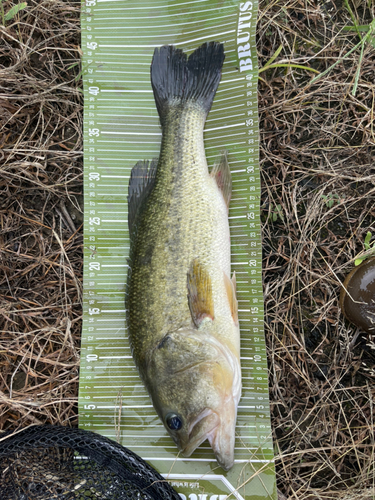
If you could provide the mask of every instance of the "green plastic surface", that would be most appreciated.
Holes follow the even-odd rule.
[[[183,499],[196,500],[253,499],[277,499],[269,412],[267,363],[263,329],[262,256],[259,210],[260,190],[258,150],[257,63],[255,33],[258,4],[254,1],[214,0],[175,1],[171,0],[85,0],[81,6],[84,96],[84,212],[84,307],[79,399],[79,427],[108,436],[139,454],[169,479]],[[173,43],[189,53],[206,41],[223,41],[226,55],[222,79],[206,123],[204,135],[207,159],[210,166],[219,158],[222,150],[226,148],[233,181],[233,191],[229,214],[232,246],[232,270],[236,271],[241,333],[241,356],[243,387],[236,428],[235,467],[226,473],[217,464],[207,441],[189,459],[179,458],[177,448],[159,420],[134,366],[126,334],[124,298],[129,244],[127,221],[127,188],[131,169],[138,160],[156,158],[159,153],[161,131],[150,82],[150,66],[154,47]]]

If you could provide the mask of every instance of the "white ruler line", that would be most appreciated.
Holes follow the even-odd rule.
[[[145,19],[149,20],[149,15],[142,17],[118,17],[110,18],[101,16],[100,18],[102,21],[113,20],[128,20],[134,22],[140,19]],[[175,13],[169,13],[165,15],[161,15],[153,12],[153,18],[156,19],[167,17],[172,17],[176,16],[181,17],[181,12]],[[195,11],[189,11],[189,15],[195,14],[208,13],[212,14],[212,8],[208,9],[204,9]],[[224,4],[220,9],[230,8],[234,8],[230,5],[225,6]],[[119,8],[113,7],[115,8],[111,8],[111,11],[119,10],[123,11],[123,8]],[[102,9],[98,8],[97,11],[101,11],[108,12],[108,8],[104,8]],[[202,20],[206,20],[206,16],[204,16]],[[109,1],[111,0],[106,0]]]
[[[138,127],[142,127],[146,126],[145,124],[139,123],[141,124],[135,123],[123,122],[123,123],[112,121],[114,122],[100,122],[99,120],[98,124],[100,125],[119,126],[130,126],[134,127],[136,126]],[[153,124],[147,124],[147,128],[148,127],[156,127],[160,129],[160,125],[157,123]]]
[[[198,3],[202,4],[203,3],[207,3],[208,0],[192,0],[190,1],[177,4],[178,8],[185,5],[189,5]],[[150,9],[146,6],[140,7],[126,7],[124,4],[121,8],[121,10],[148,10]],[[98,4],[101,3],[114,3],[118,2],[123,4],[123,0],[97,0]],[[172,7],[168,4],[164,5],[153,5],[153,9],[161,9],[166,8],[170,9]],[[105,9],[108,11],[108,8]]]
[[[111,310],[101,310],[102,313],[124,313],[127,311],[124,309],[111,309],[113,310],[109,309]]]
[[[122,223],[126,224],[128,222],[127,219],[103,219],[102,222],[109,223]]]
[[[103,93],[113,93],[117,95],[119,93],[147,93],[152,94],[152,90],[146,89],[148,90],[133,89],[129,90],[125,89],[112,89],[106,90],[104,89],[100,91]],[[102,100],[104,99],[100,99],[98,100]]]
[[[136,373],[136,369],[134,366],[134,374],[132,375],[116,375],[116,379],[134,379],[138,380],[139,378],[139,376],[137,372]],[[103,375],[95,374],[95,380],[102,379],[109,379],[113,380],[113,375]]]
[[[227,142],[225,145],[225,147],[230,148],[228,147],[233,147],[245,144],[247,143],[244,141],[239,141],[241,142],[232,143],[228,144]],[[217,148],[216,144],[215,146],[208,146],[204,149],[206,149],[206,151],[212,149],[217,149]]]
[[[152,37],[153,39],[157,38],[161,38],[166,39],[169,37],[175,38],[178,34],[165,32],[163,34],[159,34],[160,32],[160,28],[166,27],[168,28],[175,29],[176,26],[173,24],[168,25],[152,27],[157,34],[153,34]],[[121,38],[129,38],[129,34],[121,35],[119,32],[118,36],[114,36],[102,34],[101,36],[101,40],[109,40],[114,39],[121,40]],[[139,32],[144,29],[151,29],[143,26],[135,26],[127,29],[138,31],[134,36],[138,35],[139,37]],[[207,30],[204,28],[200,28],[192,31],[187,31],[183,34],[188,35],[204,32]],[[229,23],[222,24],[215,26],[218,28],[225,28],[234,24],[231,22]],[[118,47],[122,48],[125,47],[129,47],[126,45],[115,45],[112,47]],[[100,44],[100,46],[108,47],[108,45]],[[227,33],[233,33],[233,29],[231,31]]]
[[[229,109],[231,110],[238,107],[243,108],[243,105],[234,105],[229,107],[223,108],[217,108],[216,105],[216,100],[214,106],[211,110],[209,114],[209,116],[217,112],[221,111],[225,111]]]
[[[113,318],[97,319],[96,321],[99,323],[119,323],[117,322],[121,321],[121,317],[119,318]],[[121,283],[114,283],[115,285],[119,285]],[[107,285],[113,284],[111,283],[107,283]]]
[[[140,150],[121,150],[122,153],[131,153],[135,155],[135,154],[139,153],[139,155],[144,156],[144,151]],[[117,158],[98,157],[98,160],[103,161],[113,161],[118,163],[122,161],[124,161]],[[120,168],[127,169],[131,170],[132,167],[129,167],[125,165],[124,166],[118,167],[110,167],[111,169],[114,168]],[[129,158],[126,162],[137,161],[139,160],[135,159]],[[159,154],[159,149],[155,150],[155,154]],[[108,168],[108,166],[103,166],[99,168]],[[150,151],[147,153],[150,154]]]
[[[177,461],[190,461],[211,462],[216,462],[216,459],[210,459],[188,458],[166,457],[147,457],[148,460],[153,460],[155,461],[164,460],[172,462]],[[257,459],[251,458],[251,464],[252,463],[274,463],[274,460],[261,459]],[[249,463],[250,459],[235,459],[234,464],[240,464]],[[162,475],[170,478],[173,476],[180,477],[184,474],[171,474],[167,473]],[[247,449],[251,450],[255,450],[259,448],[253,447]],[[199,479],[201,479],[203,475],[199,475]]]
[[[117,70],[116,73],[120,74],[139,75],[149,75],[149,71],[145,72],[124,71]],[[98,68],[97,73],[106,73],[113,74],[113,71],[111,70],[107,70],[99,69]],[[103,81],[96,78],[96,82]],[[99,116],[100,116],[100,114],[96,115]],[[110,80],[106,80],[104,81],[108,81]]]
[[[137,25],[136,20],[141,19],[145,19],[149,20],[149,18],[142,18],[136,17],[138,18],[132,18],[132,26],[110,26],[110,30],[129,30],[150,29],[154,29],[159,30],[166,27],[168,28],[171,27],[186,26],[192,24],[197,24],[197,21],[186,21],[182,23],[172,23],[164,25],[156,25],[154,24],[150,26],[144,25]],[[210,17],[211,21],[215,20],[224,19],[228,20],[232,17],[236,17],[235,13],[234,14],[226,15],[215,17]],[[104,30],[108,31],[108,25],[103,27],[97,27],[93,29],[93,31],[100,30]],[[101,38],[117,38],[112,36],[101,35]],[[114,20],[124,19],[124,18],[108,18]],[[156,15],[155,17],[160,17]],[[130,18],[125,18],[126,20]]]
[[[112,250],[129,250],[129,247],[125,247],[117,246],[112,247],[101,245],[100,246],[101,249]],[[123,253],[120,254],[123,255]]]
[[[137,132],[124,132],[106,131],[102,131],[102,134],[117,135],[139,135],[139,133]],[[160,136],[161,138],[161,132],[155,133],[144,132],[141,134],[148,136]]]
[[[242,123],[238,123],[230,125],[226,125],[221,127],[211,128],[205,129],[204,132],[209,132],[218,130],[222,130],[235,127],[243,127],[245,123],[244,122]]]
[[[213,35],[217,39],[225,35],[236,33],[236,30],[230,30],[224,32],[214,34],[216,35],[208,34],[204,36],[182,42],[175,42],[173,46],[187,45],[194,42],[198,42],[204,40],[212,40]],[[126,44],[99,44],[99,48],[140,48],[149,48],[153,49],[160,46],[160,44],[150,44],[152,45],[144,44],[135,44],[137,45],[131,44],[132,45]],[[115,54],[118,55],[124,56],[129,54]]]
[[[231,91],[239,89],[243,89],[244,87],[243,85],[232,87],[228,89],[225,88],[225,84],[223,89],[218,89],[217,94],[220,95],[222,93],[227,93]]]
[[[233,206],[231,207],[230,208],[230,214],[232,211],[239,210],[247,210],[247,206]]]
[[[116,81],[116,85],[120,84],[118,83],[137,84],[144,84],[144,82],[143,81],[131,80],[121,80],[117,78]],[[96,77],[95,82],[98,83],[106,83],[110,84],[111,82],[113,85],[113,80],[109,79],[97,79]],[[102,89],[101,92],[108,92],[108,90],[106,90]],[[113,90],[113,92],[117,92],[117,90]]]
[[[230,119],[235,118],[246,116],[246,114],[244,113],[239,113],[239,114],[228,116],[227,120],[229,121]],[[211,123],[215,121],[222,120],[222,118],[220,117],[216,118],[210,118],[206,120],[206,124],[207,124]]]
[[[215,101],[216,104],[219,104],[217,103],[222,102],[234,99],[242,98],[242,95],[235,95],[225,98],[220,98],[216,100]]]
[[[104,113],[97,113],[97,116],[106,117],[111,117],[132,118],[132,119],[137,118],[145,118],[143,119],[149,118],[142,115],[134,115],[130,114],[130,115],[125,114],[121,114],[117,115],[118,114]],[[145,109],[150,109],[151,111],[151,108],[147,108]]]
[[[234,134],[228,134],[224,136],[219,136],[214,138],[215,141],[219,141],[220,139],[220,144],[224,138],[224,140],[227,139],[229,137],[237,137],[242,135],[246,135],[246,132],[238,132]],[[208,130],[204,130],[204,133],[208,132],[206,131]],[[238,143],[236,144],[240,144],[242,143]]]

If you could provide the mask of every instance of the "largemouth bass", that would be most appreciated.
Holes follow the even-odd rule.
[[[183,456],[188,457],[207,438],[218,462],[226,471],[234,464],[234,446],[237,408],[241,391],[240,346],[235,277],[230,278],[230,237],[228,219],[228,208],[231,195],[231,176],[225,153],[209,174],[204,148],[203,135],[204,124],[220,81],[224,55],[223,44],[213,42],[204,44],[187,57],[183,51],[170,45],[155,49],[151,67],[151,82],[162,129],[160,158],[151,162],[139,162],[133,167],[129,184],[128,215],[131,242],[126,300],[128,332],[133,358],[158,414]]]

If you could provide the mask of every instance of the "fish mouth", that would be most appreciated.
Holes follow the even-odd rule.
[[[216,426],[207,436],[209,442],[215,454],[217,462],[223,469],[227,471],[231,469],[234,463],[235,426],[237,414],[237,406],[233,399],[226,402],[220,410],[220,425]]]
[[[181,447],[181,454],[185,457],[189,457],[199,445],[203,443],[207,439],[208,435],[212,433],[220,424],[220,416],[210,408],[206,408],[189,424],[188,435],[186,440],[186,444]]]
[[[184,457],[188,457],[193,453],[195,449],[207,439],[209,442],[218,463],[223,469],[227,471],[231,469],[234,463],[235,426],[237,413],[237,407],[233,398],[220,408],[220,415],[208,407],[200,413],[189,426],[188,437],[186,445],[181,449],[181,453]]]

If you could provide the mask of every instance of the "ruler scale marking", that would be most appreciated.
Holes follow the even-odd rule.
[[[224,41],[226,56],[222,79],[204,133],[205,147],[209,164],[213,165],[219,158],[223,149],[227,149],[233,180],[233,191],[230,215],[232,242],[232,270],[236,271],[242,341],[241,358],[243,377],[243,394],[238,411],[235,467],[224,476],[234,490],[239,478],[254,476],[235,498],[251,498],[250,491],[258,491],[262,497],[276,500],[268,400],[267,365],[264,342],[259,209],[259,166],[255,31],[257,2],[233,2],[220,6],[217,0],[195,0],[182,2],[145,0],[141,6],[134,0],[122,2],[111,0],[83,0],[82,28],[85,108],[84,124],[85,204],[84,242],[85,259],[84,280],[84,310],[79,405],[81,427],[115,437],[115,414],[122,404],[120,436],[122,444],[133,448],[163,473],[168,473],[173,462],[172,472],[188,478],[194,472],[209,472],[215,463],[211,448],[205,442],[190,459],[176,458],[177,450],[161,424],[137,375],[126,338],[124,299],[129,237],[127,226],[127,185],[131,169],[138,160],[157,157],[161,134],[149,79],[149,69],[154,47],[170,42],[190,52],[204,41],[215,40]],[[210,488],[228,494],[228,489],[219,481],[201,479],[199,483],[208,493]],[[186,500],[194,492],[183,486],[177,489]],[[253,473],[257,464],[271,464],[266,472]],[[240,57],[248,42],[252,68],[247,57]],[[107,14],[113,11],[119,11],[118,18]],[[149,26],[150,18],[156,19],[155,26]],[[140,421],[145,422],[139,439]],[[239,42],[247,32],[249,40]],[[175,23],[176,15],[185,21]],[[199,29],[188,29],[200,22]],[[135,12],[135,17],[120,15]],[[150,431],[157,426],[157,436]],[[238,70],[245,65],[249,66],[242,72]],[[244,465],[252,457],[251,465]],[[157,19],[163,19],[159,26]]]

